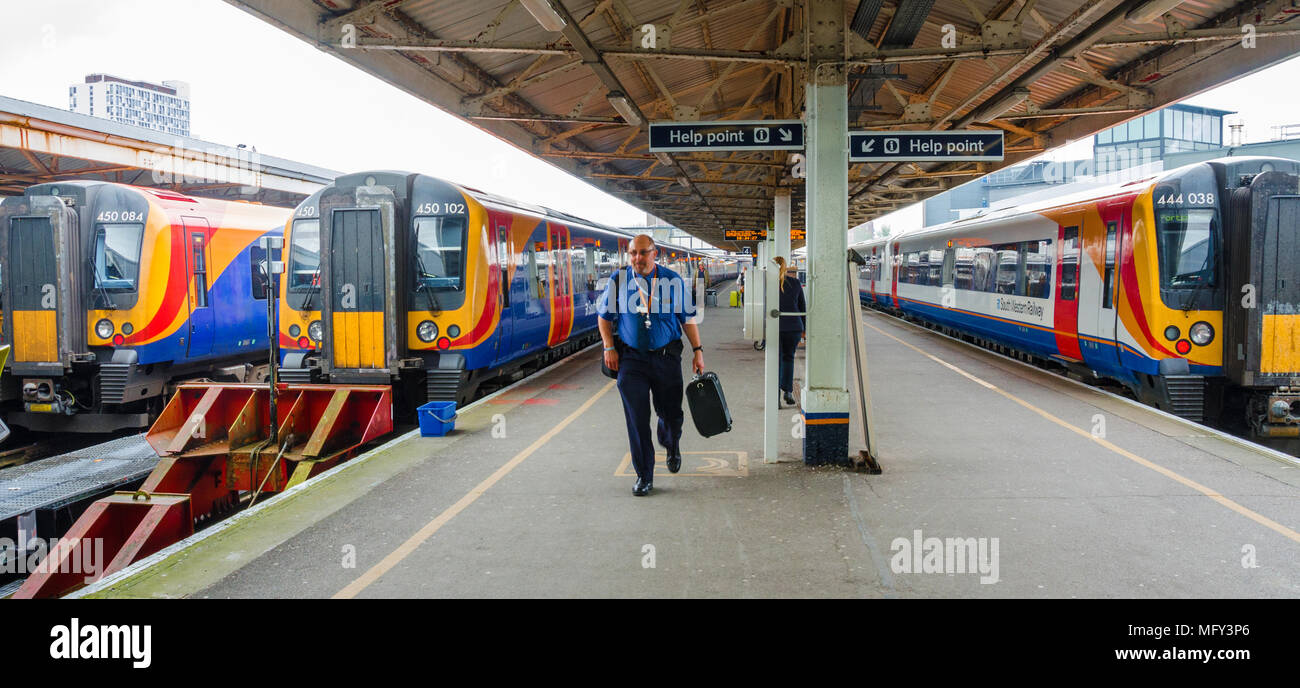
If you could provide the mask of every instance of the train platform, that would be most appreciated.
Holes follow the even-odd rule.
[[[708,368],[720,374],[735,421],[732,432],[704,440],[687,424],[681,473],[669,474],[661,461],[651,496],[635,498],[621,407],[612,381],[600,375],[598,346],[463,409],[452,435],[437,439],[408,434],[78,592],[82,597],[315,598],[536,597],[1294,597],[1300,594],[1300,469],[1295,460],[883,315],[865,315],[878,475],[802,464],[797,408],[780,411],[782,463],[762,461],[762,354],[740,338],[740,309],[709,308],[702,326]]]

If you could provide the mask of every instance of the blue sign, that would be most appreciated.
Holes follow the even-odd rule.
[[[849,133],[849,162],[913,162],[936,161],[977,161],[984,162],[1001,161],[1004,157],[1004,139],[1002,130],[956,130],[952,131],[887,131],[871,132],[857,131]]]
[[[649,152],[734,151],[757,150],[802,150],[804,146],[804,126],[801,120],[769,120],[765,121],[663,122],[650,122]]]

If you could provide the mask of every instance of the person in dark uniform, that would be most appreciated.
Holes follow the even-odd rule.
[[[797,403],[793,395],[793,373],[795,352],[806,331],[805,316],[782,316],[780,320],[779,343],[779,384],[784,404],[791,407]],[[802,286],[795,272],[794,266],[787,266],[785,259],[778,255],[773,260],[778,264],[782,280],[780,284],[779,307],[781,312],[806,312],[806,300]]]
[[[656,264],[657,248],[649,235],[635,236],[629,248],[630,265],[611,278],[598,304],[600,334],[603,340],[605,365],[617,372],[617,384],[624,409],[633,466],[638,477],[632,494],[646,496],[653,488],[655,453],[650,428],[651,405],[658,417],[657,438],[667,452],[667,464],[670,472],[677,473],[681,464],[680,440],[684,418],[682,407],[683,385],[681,366],[681,334],[685,332],[693,350],[693,368],[696,374],[704,373],[703,351],[689,288],[675,271]]]

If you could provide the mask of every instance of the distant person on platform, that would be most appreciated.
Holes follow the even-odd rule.
[[[806,321],[804,316],[781,316],[779,327],[779,384],[784,404],[791,407],[797,403],[793,395],[793,374],[795,353],[806,331]],[[779,309],[782,313],[791,312],[805,313],[807,309],[804,292],[793,265],[787,266],[785,258],[777,255],[773,260],[779,267],[782,280],[780,284]]]
[[[690,289],[675,271],[656,264],[657,248],[651,236],[643,234],[635,237],[629,249],[631,264],[610,280],[598,304],[599,328],[604,347],[604,364],[617,372],[617,384],[624,410],[632,461],[637,477],[633,495],[646,496],[653,488],[655,452],[650,429],[651,397],[658,420],[657,440],[667,450],[667,466],[671,473],[679,472],[681,464],[680,441],[684,419],[681,334],[685,332],[693,350],[693,368],[696,374],[704,373],[703,349],[695,316],[695,304],[689,302]]]

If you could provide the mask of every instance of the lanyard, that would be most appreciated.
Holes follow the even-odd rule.
[[[651,327],[651,319],[650,314],[653,308],[653,302],[654,294],[657,290],[658,268],[656,264],[654,275],[651,281],[650,294],[647,296],[646,292],[641,288],[641,283],[636,280],[638,276],[630,266],[629,269],[633,276],[633,282],[642,298],[642,302],[645,309],[643,312],[645,325],[647,329]]]

